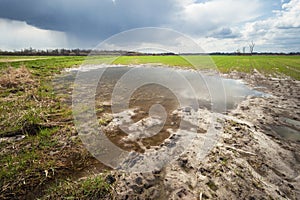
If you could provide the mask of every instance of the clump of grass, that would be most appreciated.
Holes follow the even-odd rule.
[[[3,76],[0,76],[0,90],[3,94],[0,99],[0,136],[11,136],[24,134],[35,135],[39,132],[40,129],[52,127],[56,125],[56,124],[51,117],[56,116],[58,123],[61,116],[54,114],[58,112],[63,113],[59,100],[55,96],[52,88],[46,80],[42,81],[33,75],[29,69],[23,66],[16,68],[9,67],[2,72]]]
[[[0,136],[9,136],[30,133],[36,133],[38,128],[38,124],[42,121],[40,115],[42,113],[44,113],[40,111],[41,106],[36,106],[37,102],[35,94],[37,83],[32,76],[31,72],[25,67],[21,66],[20,68],[14,68],[10,67],[3,71],[0,77],[0,90],[6,94],[0,100],[0,108],[1,112],[0,117],[0,129],[1,127]]]
[[[84,179],[77,181],[66,180],[62,182],[59,183],[48,190],[48,194],[44,197],[41,199],[111,199],[112,197],[112,187],[107,183],[105,181],[101,176],[98,176],[90,178]]]
[[[113,117],[109,115],[103,115],[99,120],[99,125],[104,126],[108,125],[111,121],[112,121]]]
[[[29,87],[36,86],[36,82],[34,81],[30,71],[24,66],[19,67],[21,68],[14,68],[10,67],[2,72],[2,74],[0,77],[0,84],[1,88],[7,89],[12,88],[20,90],[24,90],[27,86],[27,88]]]

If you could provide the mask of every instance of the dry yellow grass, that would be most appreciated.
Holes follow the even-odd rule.
[[[31,73],[26,67],[22,66],[19,68],[14,68],[10,67],[4,71],[2,75],[0,77],[0,86],[3,88],[17,88],[27,86],[34,85],[36,84],[32,77]]]

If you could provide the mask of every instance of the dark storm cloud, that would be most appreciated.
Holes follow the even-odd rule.
[[[218,38],[237,38],[241,36],[241,34],[233,32],[234,31],[230,28],[224,27],[225,28],[220,28],[222,29],[218,30],[211,35],[211,37]]]
[[[4,18],[22,21],[25,21],[29,24],[39,28],[66,32],[68,34],[77,38],[88,40],[96,40],[106,38],[116,33],[133,28],[149,26],[158,26],[169,23],[177,9],[172,0],[154,0],[150,1],[146,0],[117,0],[114,2],[111,0],[85,0],[28,0],[24,1],[20,0],[1,0],[0,14],[0,18]]]
[[[281,49],[299,50],[299,24],[300,0],[281,1],[277,0],[276,9],[274,12],[274,0],[254,0],[250,1],[246,0],[168,0],[0,0],[0,47],[5,49],[24,48],[31,46],[39,48],[47,47],[88,48],[94,47],[105,39],[117,33],[135,28],[152,27],[166,27],[176,30],[194,38],[210,51],[231,51],[240,47],[252,40],[256,41],[258,48],[264,49],[276,46]],[[150,43],[158,38],[167,46],[176,44],[181,45],[182,41],[168,35],[161,35],[164,31],[157,32],[153,31],[140,34],[134,34],[124,39],[116,41],[119,46],[125,46],[129,43]],[[116,48],[116,44],[111,44],[112,48]]]

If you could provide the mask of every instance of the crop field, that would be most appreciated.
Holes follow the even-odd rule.
[[[251,72],[254,68],[263,73],[273,75],[280,74],[284,74],[292,77],[298,80],[300,79],[300,56],[210,56],[210,58],[217,68],[219,70],[222,72],[229,72],[233,70],[244,72]],[[208,67],[205,65],[209,60],[208,56],[194,56],[134,56],[123,56],[118,58],[113,62],[116,64],[133,64],[156,63],[161,63],[166,65],[175,66],[190,67],[199,69]],[[213,67],[211,63],[209,63],[208,66]],[[187,61],[188,59],[192,64]]]
[[[83,63],[96,64],[104,63],[128,65],[133,64],[160,63],[165,65],[189,68],[212,68],[211,64],[206,65],[208,59],[201,56],[188,56],[188,60],[192,61],[193,65],[182,56],[123,56],[119,57],[105,56],[86,57],[82,56],[0,56],[0,151],[0,198],[14,198],[25,194],[34,189],[43,191],[43,195],[47,194],[50,199],[56,199],[62,196],[73,198],[90,198],[109,197],[112,191],[109,185],[104,181],[106,174],[95,179],[80,179],[80,173],[84,176],[86,167],[103,171],[107,169],[87,152],[79,140],[75,137],[76,133],[73,123],[71,107],[60,102],[69,97],[57,96],[51,84],[53,78],[65,68],[79,66]],[[264,74],[275,76],[280,75],[286,75],[300,81],[300,56],[210,56],[213,62],[220,72],[229,72],[233,70],[250,73],[255,69]],[[19,139],[17,135],[24,135],[27,137]],[[11,140],[6,138],[13,138],[13,143]]]

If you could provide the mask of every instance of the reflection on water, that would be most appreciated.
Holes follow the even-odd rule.
[[[131,99],[131,103],[135,103],[146,106],[153,103],[162,103],[158,99],[167,103],[173,110],[176,105],[175,97],[181,100],[181,107],[187,106],[192,107],[197,106],[204,107],[210,110],[218,112],[225,112],[226,110],[234,108],[236,104],[240,102],[248,96],[263,96],[264,94],[258,91],[252,90],[240,81],[236,80],[222,78],[216,75],[207,75],[198,71],[192,70],[186,70],[162,67],[150,67],[152,66],[135,67],[117,66],[104,68],[108,66],[92,66],[94,67],[79,68],[81,69],[75,68],[71,69],[69,74],[59,81],[65,85],[73,81],[76,75],[76,71],[93,70],[103,70],[97,89],[96,95],[99,101],[110,101],[112,98],[113,90],[117,91],[115,96],[115,100],[121,100],[121,98],[127,95],[131,88],[135,88],[135,90]],[[137,82],[144,83],[136,88]],[[194,105],[197,99],[196,105]]]

